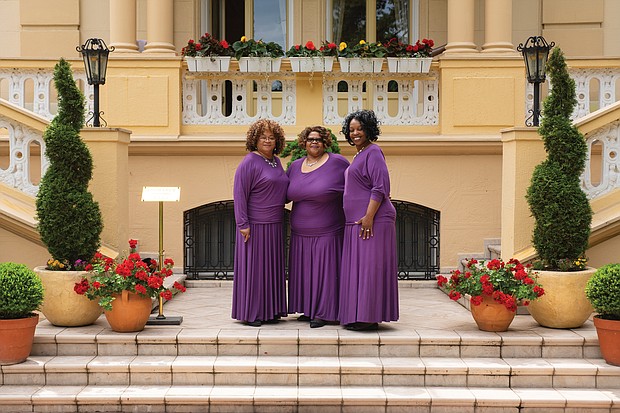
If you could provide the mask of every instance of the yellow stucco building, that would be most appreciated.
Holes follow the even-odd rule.
[[[217,229],[229,231],[233,175],[245,151],[245,130],[256,117],[271,117],[281,122],[290,141],[307,125],[324,124],[337,134],[344,156],[352,157],[353,151],[338,133],[343,115],[356,108],[375,109],[383,123],[379,143],[386,156],[392,180],[392,199],[401,205],[399,251],[403,271],[427,276],[458,265],[459,257],[490,254],[501,243],[501,256],[530,258],[532,221],[524,196],[533,167],[545,157],[544,149],[535,128],[524,126],[532,103],[531,85],[526,82],[523,59],[515,46],[538,34],[562,49],[577,84],[579,105],[574,120],[587,139],[591,157],[583,181],[595,213],[588,257],[592,266],[618,261],[620,209],[618,135],[620,84],[620,2],[613,0],[376,0],[227,0],[1,0],[0,5],[0,241],[0,260],[39,265],[49,258],[35,231],[34,195],[46,160],[40,157],[43,131],[55,113],[56,97],[50,74],[59,57],[68,58],[92,111],[92,88],[86,84],[83,65],[76,47],[95,36],[116,49],[110,54],[106,84],[100,88],[105,128],[84,128],[82,136],[92,150],[96,168],[91,188],[103,211],[105,224],[102,242],[111,251],[123,251],[129,238],[139,239],[141,252],[158,252],[158,204],[140,202],[143,186],[181,186],[181,201],[165,205],[165,253],[194,274],[214,272],[231,264],[231,256],[213,258],[214,250],[230,252],[230,246],[215,245],[231,241]],[[243,35],[277,41],[286,49],[298,43],[362,39],[381,42],[388,35],[398,35],[409,43],[427,37],[446,50],[435,56],[429,74],[396,74],[388,72],[357,74],[340,72],[338,64],[328,73],[293,73],[286,58],[277,73],[242,73],[234,61],[228,73],[191,73],[179,52],[191,37],[195,39],[207,31],[231,43]],[[409,245],[422,239],[425,245],[414,248]]]

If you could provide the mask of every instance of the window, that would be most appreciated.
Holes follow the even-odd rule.
[[[254,0],[254,15],[253,26],[254,30],[253,39],[261,39],[266,42],[275,42],[279,44],[286,50],[286,27],[287,17],[285,0]]]
[[[337,43],[343,41],[349,43],[364,39],[368,41],[383,41],[395,37],[402,41],[411,42],[410,34],[411,18],[411,0],[376,0],[376,2],[364,0],[332,0],[331,17],[331,37]],[[367,11],[367,5],[375,3],[374,10]]]

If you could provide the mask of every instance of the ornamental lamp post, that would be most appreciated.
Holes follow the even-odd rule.
[[[102,39],[95,38],[91,38],[86,41],[84,45],[76,47],[76,50],[82,54],[88,83],[94,87],[94,106],[92,119],[94,127],[100,127],[100,115],[103,113],[99,111],[99,85],[105,84],[105,79],[109,52],[114,50],[113,46],[110,50]]]
[[[541,36],[530,36],[524,44],[522,43],[518,45],[517,50],[522,53],[526,67],[527,73],[527,78],[528,82],[533,84],[534,91],[532,116],[528,117],[526,121],[526,126],[539,126],[540,106],[540,84],[545,82],[546,65],[550,49],[554,47],[555,43],[548,44],[546,40]],[[531,124],[527,122],[532,118]]]

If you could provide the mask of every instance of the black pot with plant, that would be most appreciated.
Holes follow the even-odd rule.
[[[587,283],[585,292],[587,297],[597,314],[594,318],[594,324],[596,328],[602,356],[607,362],[607,363],[620,366],[620,264],[608,264],[598,269]]]
[[[584,137],[573,124],[570,117],[577,102],[574,81],[569,75],[561,48],[554,48],[547,64],[547,69],[551,82],[551,90],[543,105],[543,117],[539,131],[548,157],[534,169],[526,197],[535,222],[532,241],[540,260],[534,269],[541,270],[539,280],[545,291],[545,296],[527,308],[538,323],[544,326],[559,328],[575,328],[583,324],[593,311],[584,294],[585,284],[595,270],[586,268],[585,252],[588,246],[592,211],[588,200],[580,185],[580,177],[585,167],[587,148]],[[558,279],[553,271],[561,272]],[[555,277],[548,280],[547,275]]]
[[[37,270],[48,294],[41,310],[52,324],[66,326],[91,324],[102,312],[96,306],[87,311],[80,306],[75,307],[71,304],[76,298],[92,307],[91,301],[74,293],[73,285],[82,278],[83,274],[70,276],[65,284],[59,285],[58,276],[68,270],[75,270],[92,260],[100,245],[100,238],[103,227],[102,217],[99,206],[87,188],[92,177],[93,162],[89,149],[80,137],[80,130],[84,127],[85,109],[85,101],[84,96],[77,86],[73,77],[70,64],[61,58],[54,68],[54,82],[58,93],[59,105],[58,112],[44,133],[45,150],[49,161],[49,166],[41,181],[36,199],[36,206],[39,232],[42,240],[52,257],[46,268],[38,267]],[[57,315],[56,307],[70,317],[81,313],[89,315],[86,321],[66,321],[64,316]],[[45,269],[50,270],[51,274],[46,274]],[[54,294],[47,290],[54,288]]]
[[[23,264],[5,262],[0,264],[0,365],[13,364],[25,361],[31,351],[36,327],[40,316],[34,313],[42,303],[44,292],[41,282],[36,273]]]

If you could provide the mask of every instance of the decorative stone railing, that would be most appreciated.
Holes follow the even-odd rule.
[[[593,199],[606,194],[617,188],[620,188],[620,121],[615,121],[600,128],[588,134],[586,141],[588,149],[588,161],[584,172],[581,178],[581,184],[589,199]]]
[[[48,161],[46,157],[41,155],[45,153],[45,145],[41,132],[31,128],[27,125],[14,120],[0,113],[0,130],[7,130],[7,135],[0,135],[0,145],[6,139],[5,144],[7,144],[9,157],[7,169],[0,168],[0,182],[5,184],[11,188],[14,188],[34,197],[38,190],[38,182],[47,169],[48,165]],[[32,176],[33,170],[39,171],[35,180]],[[41,162],[36,167],[32,162]]]
[[[183,124],[188,125],[234,125],[247,124],[261,117],[269,117],[285,125],[296,125],[298,105],[296,98],[298,82],[311,82],[322,87],[321,102],[301,102],[302,106],[308,104],[318,104],[322,105],[323,123],[327,125],[341,124],[346,114],[364,107],[373,108],[383,125],[437,125],[439,120],[439,85],[436,73],[407,75],[387,72],[375,73],[362,73],[318,72],[299,79],[296,74],[286,71],[274,73],[246,73],[231,71],[232,72],[200,73],[187,72],[183,80]],[[224,114],[222,108],[226,93],[231,101],[230,113]],[[345,86],[346,92],[339,91],[339,85]],[[225,92],[225,84],[229,83],[229,91]]]
[[[583,117],[595,111],[609,106],[619,100],[620,96],[617,96],[616,90],[620,90],[620,67],[614,67],[610,68],[570,68],[569,72],[576,84],[576,90],[577,104],[570,119],[576,120]],[[526,86],[526,97],[525,108],[526,118],[531,116],[533,108],[533,85],[528,83]],[[546,87],[550,89],[549,77],[547,77],[547,82]],[[546,96],[545,91],[541,91],[541,96]]]
[[[340,124],[345,114],[362,107],[372,107],[385,125],[427,126],[439,124],[439,80],[434,68],[429,74],[409,76],[391,73],[362,74],[331,72],[300,76],[289,71],[252,74],[233,72],[205,75],[191,75],[183,69],[182,90],[183,97],[182,119],[183,125],[245,125],[259,117],[270,117],[286,125],[295,125],[300,111],[306,110],[308,102],[297,102],[300,82],[309,82],[314,87],[320,87],[320,98],[324,125]],[[53,69],[15,68],[0,68],[0,90],[11,104],[32,112],[48,120],[56,114],[57,102],[52,80]],[[582,187],[591,199],[620,187],[620,134],[618,124],[610,124],[588,135],[589,161],[582,179]],[[38,189],[31,172],[32,150],[37,145],[43,155],[45,148],[41,134],[3,115],[0,119],[0,145],[8,146],[8,167],[0,170],[0,181],[33,196]],[[620,68],[572,68],[570,72],[576,82],[578,105],[572,118],[580,118],[600,108],[608,107],[619,99],[615,92],[620,78]],[[84,72],[77,71],[73,74],[87,97],[88,112],[93,110],[93,88],[86,83]],[[221,113],[227,84],[232,101],[230,114]],[[40,170],[42,175],[47,167],[46,158],[42,155]],[[281,90],[271,90],[275,80],[281,83]],[[531,108],[531,93],[526,98],[526,107]],[[339,85],[346,92],[338,92]]]
[[[47,69],[15,68],[10,69],[0,68],[0,84],[8,84],[8,102],[30,111],[49,120],[53,118],[57,110],[57,96],[53,82],[53,68]],[[87,106],[87,112],[93,112],[93,86],[87,84],[85,72],[81,71],[74,71],[73,74],[80,88],[85,95]]]

